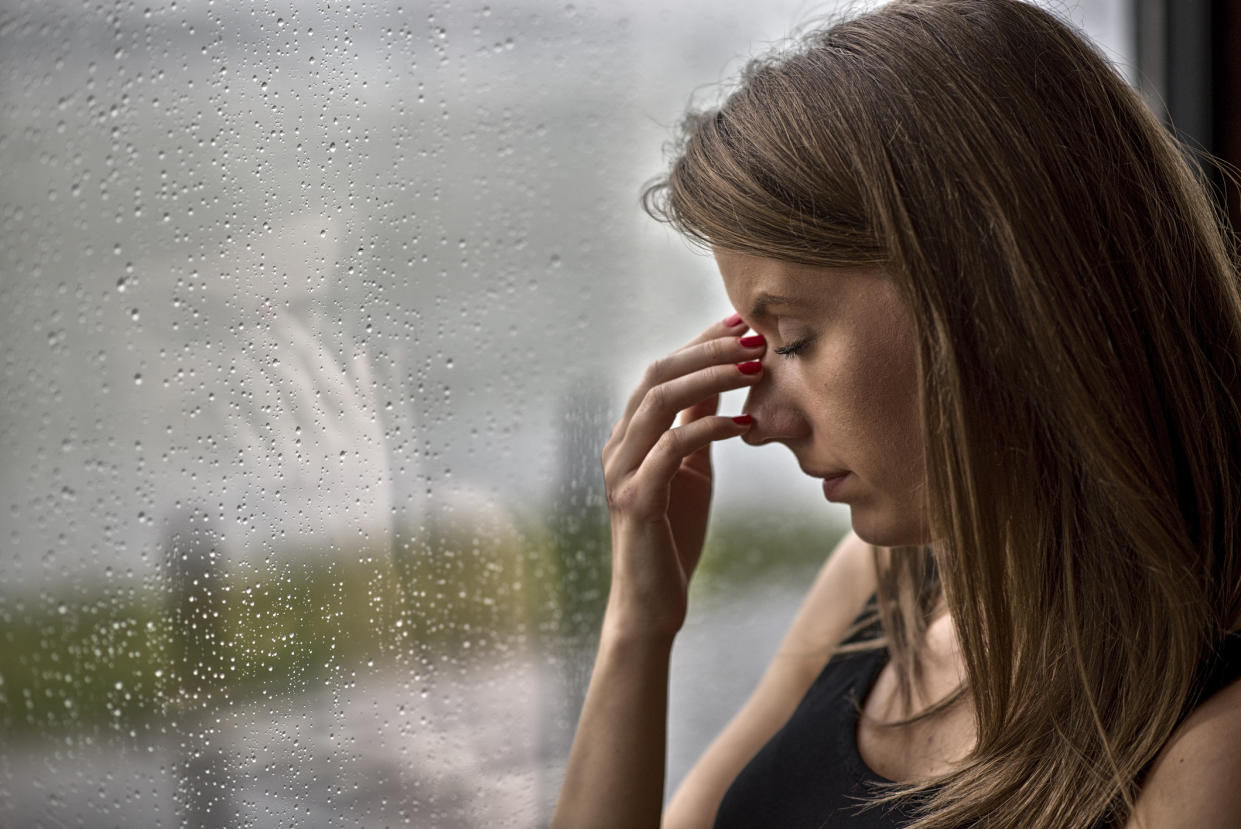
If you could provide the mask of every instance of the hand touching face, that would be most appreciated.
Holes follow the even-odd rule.
[[[787,445],[807,474],[825,479],[825,495],[850,506],[853,528],[863,540],[885,547],[928,542],[923,494],[923,454],[919,420],[919,389],[913,323],[889,276],[880,268],[824,269],[717,249],[714,253],[731,302],[753,329],[765,336],[769,347],[762,380],[750,389],[745,409],[755,420],[743,439],[754,445],[775,441]]]

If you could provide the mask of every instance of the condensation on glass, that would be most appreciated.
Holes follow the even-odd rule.
[[[608,548],[597,455],[625,392],[646,363],[729,310],[705,260],[639,215],[637,191],[661,166],[661,147],[692,89],[719,79],[733,59],[806,18],[804,3],[682,2],[278,2],[10,0],[0,8],[0,538],[0,826],[526,826],[546,822],[583,690],[606,588]],[[765,529],[755,511],[812,502],[777,487],[766,504],[723,481],[714,570],[709,562],[674,680],[671,776],[676,779],[749,685],[762,660],[724,652],[720,639],[761,656],[797,599],[786,585],[814,564],[824,523],[779,519]],[[756,577],[774,556],[751,539],[802,549],[781,583]],[[1082,3],[1117,42],[1127,23],[1124,2]]]

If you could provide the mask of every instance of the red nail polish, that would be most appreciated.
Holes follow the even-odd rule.
[[[756,333],[739,338],[739,341],[742,346],[748,348],[752,348],[762,346],[765,342],[763,335]]]
[[[733,315],[724,320],[724,325],[729,328],[738,326],[743,322],[742,318],[740,314],[733,314]]]
[[[752,416],[748,414],[744,414],[732,417],[733,422],[740,425],[747,425],[752,423]]]
[[[749,375],[756,374],[762,369],[761,362],[757,361],[750,361],[737,364],[737,368],[741,373]]]

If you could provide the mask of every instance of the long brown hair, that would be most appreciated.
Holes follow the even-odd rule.
[[[643,193],[646,210],[702,243],[825,268],[881,263],[894,277],[916,323],[931,546],[893,550],[879,589],[887,642],[907,694],[931,611],[941,596],[956,624],[977,731],[975,750],[951,773],[898,790],[923,804],[918,829],[967,825],[1060,828],[1124,822],[1147,766],[1200,695],[1213,647],[1238,625],[1241,612],[1241,298],[1229,234],[1180,146],[1085,39],[1051,15],[1017,0],[906,0],[802,37],[795,48],[751,64],[723,105],[688,115],[670,172]],[[924,590],[928,565],[938,572],[932,596]]]

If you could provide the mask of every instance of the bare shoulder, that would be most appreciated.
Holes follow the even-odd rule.
[[[807,593],[797,614],[776,654],[777,663],[783,659],[806,660],[805,669],[817,674],[876,588],[876,576],[873,547],[850,530],[841,540],[823,565]]]
[[[1241,681],[1235,681],[1212,696],[1191,713],[1175,732],[1156,760],[1137,800],[1135,812],[1125,829],[1167,829],[1190,826],[1206,829],[1234,829],[1241,824],[1241,788],[1236,781],[1241,780]]]

